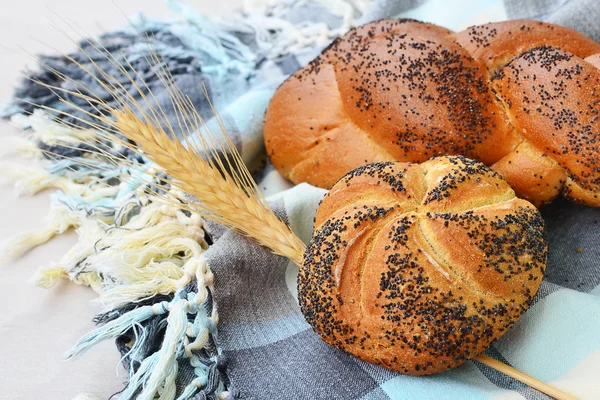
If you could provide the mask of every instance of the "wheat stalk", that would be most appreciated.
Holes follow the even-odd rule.
[[[144,151],[148,158],[163,168],[173,180],[172,184],[176,185],[180,190],[195,197],[197,201],[193,203],[198,212],[205,215],[213,220],[250,237],[270,249],[275,253],[288,258],[297,264],[301,265],[305,247],[304,243],[273,213],[271,209],[234,182],[230,175],[221,171],[204,158],[199,156],[196,151],[187,147],[178,139],[172,138],[162,129],[143,121],[129,110],[113,111],[116,127],[129,139],[137,143]]]

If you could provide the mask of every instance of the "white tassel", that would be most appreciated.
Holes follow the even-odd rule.
[[[44,288],[50,288],[56,284],[59,279],[69,279],[69,276],[67,270],[60,266],[56,264],[51,264],[51,265],[38,268],[31,280],[37,286]]]
[[[113,196],[118,192],[119,188],[101,184],[97,184],[92,190],[88,184],[81,184],[75,183],[69,176],[59,176],[48,171],[40,164],[27,165],[6,161],[0,163],[0,173],[5,177],[15,181],[15,189],[18,196],[32,196],[46,189],[58,189],[69,195],[77,195],[88,201],[96,201],[102,198]]]
[[[55,236],[63,233],[71,227],[76,226],[79,222],[79,218],[74,211],[63,208],[53,207],[45,219],[45,227],[34,231],[26,232],[20,234],[4,242],[2,246],[3,252],[8,258],[15,258],[20,256],[35,247],[45,243]]]
[[[80,273],[77,267],[82,260],[94,253],[94,245],[102,236],[105,230],[105,225],[100,221],[93,219],[85,218],[84,213],[77,213],[79,227],[77,229],[78,239],[78,243],[74,246],[56,263],[52,263],[47,266],[43,266],[39,268],[33,278],[33,283],[41,287],[48,288],[54,285],[57,279],[63,277],[70,278],[74,283],[90,286],[98,293],[101,287],[101,280],[97,273]]]
[[[53,120],[44,110],[36,109],[31,115],[27,116],[23,114],[16,114],[11,117],[11,124],[21,130],[29,129],[34,140],[39,140],[47,144],[52,145],[63,143],[67,143],[72,145],[76,145],[83,142],[90,143],[94,143],[95,139],[99,137],[100,133],[90,129],[72,129]]]
[[[105,309],[112,309],[128,303],[139,301],[143,299],[151,297],[157,294],[168,294],[173,293],[187,285],[195,277],[197,268],[202,262],[197,258],[190,258],[182,268],[181,268],[172,263],[168,262],[153,264],[151,268],[147,266],[141,271],[141,275],[148,275],[153,274],[154,276],[136,283],[125,283],[107,290],[102,293],[98,300],[102,303]],[[164,268],[167,264],[171,268]],[[177,279],[180,274],[182,276]]]
[[[202,265],[201,272],[206,269],[199,257],[209,245],[204,241],[203,220],[197,215],[188,216],[179,210],[156,203],[151,204],[144,208],[141,214],[134,217],[121,227],[111,227],[98,218],[87,217],[84,212],[69,212],[60,203],[56,203],[54,214],[58,216],[71,215],[70,225],[79,225],[77,231],[80,241],[64,255],[59,262],[40,268],[34,278],[34,282],[43,287],[50,287],[59,279],[68,275],[73,282],[90,286],[102,295],[98,300],[103,304],[106,311],[130,302],[134,302],[158,294],[170,294],[187,285],[197,274],[198,267]],[[65,228],[55,221],[42,233],[28,234],[14,240],[10,245],[13,250],[11,254],[15,255],[40,243]]]
[[[3,140],[4,145],[0,149],[0,159],[4,159],[10,155],[16,155],[23,156],[29,158],[40,158],[42,155],[42,151],[39,149],[34,141],[24,138],[20,136],[12,136]]]
[[[196,216],[186,217],[183,213],[152,205],[149,210],[120,229],[111,229],[97,243],[97,248],[102,248],[102,251],[87,258],[87,270],[92,270],[104,276],[110,277],[113,284],[109,284],[99,300],[107,310],[126,303],[132,302],[158,294],[167,294],[172,293],[188,284],[194,277],[201,262],[198,257],[208,246],[204,239],[204,233],[202,229],[202,220]],[[152,222],[153,226],[146,225],[143,229],[135,230],[141,221],[145,224]]]
[[[74,277],[70,278],[72,282],[79,285],[88,286],[98,294],[101,294],[103,289],[103,281],[102,277],[97,274],[93,272],[83,273],[78,274]]]

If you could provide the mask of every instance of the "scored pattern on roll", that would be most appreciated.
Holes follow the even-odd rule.
[[[362,359],[400,372],[419,375],[436,373],[456,366],[476,356],[507,331],[527,308],[537,292],[545,270],[547,254],[543,220],[535,207],[527,201],[516,198],[514,192],[500,176],[481,163],[458,156],[435,157],[420,165],[395,162],[374,163],[353,170],[336,183],[320,205],[315,222],[315,232],[306,252],[298,281],[299,299],[303,314],[323,340]]]
[[[265,118],[265,143],[273,164],[282,174],[295,183],[306,182],[322,187],[329,187],[348,171],[369,162],[380,161],[422,162],[436,155],[457,154],[476,159],[490,166],[506,179],[519,196],[540,205],[560,194],[592,206],[600,205],[600,44],[570,29],[537,21],[509,21],[478,26],[456,33],[435,25],[409,20],[383,20],[356,28],[332,43],[322,54],[283,83],[272,99]]]

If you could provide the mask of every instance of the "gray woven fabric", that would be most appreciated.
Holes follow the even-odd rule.
[[[558,24],[571,28],[587,35],[596,41],[600,41],[600,30],[597,23],[600,19],[600,9],[596,0],[529,0],[525,1],[515,0],[505,0],[505,5],[508,17],[511,19],[536,19]]]

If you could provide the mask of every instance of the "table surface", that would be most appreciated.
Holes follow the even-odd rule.
[[[62,282],[48,290],[35,287],[29,281],[37,267],[58,260],[77,239],[75,232],[69,232],[17,259],[0,261],[0,297],[1,303],[0,326],[0,383],[2,398],[19,399],[71,399],[81,393],[90,393],[103,399],[120,390],[125,376],[119,365],[119,355],[111,341],[103,343],[77,361],[63,362],[62,356],[81,336],[94,328],[91,318],[100,310],[92,301],[96,296],[91,289]],[[52,25],[60,20],[73,21],[88,33],[95,34],[127,24],[127,17],[141,11],[148,17],[167,18],[171,15],[163,0],[20,0],[12,2],[3,2],[0,15],[0,102],[8,100],[25,67],[34,64],[29,54],[48,53],[71,50],[74,45]],[[18,232],[39,227],[49,208],[48,191],[33,197],[18,198],[11,184],[0,179],[0,241],[8,238]],[[241,3],[241,0],[185,0],[202,13],[222,13]],[[6,122],[0,121],[0,155],[11,147],[10,139],[19,133]],[[17,159],[12,156],[0,156],[5,159]]]

